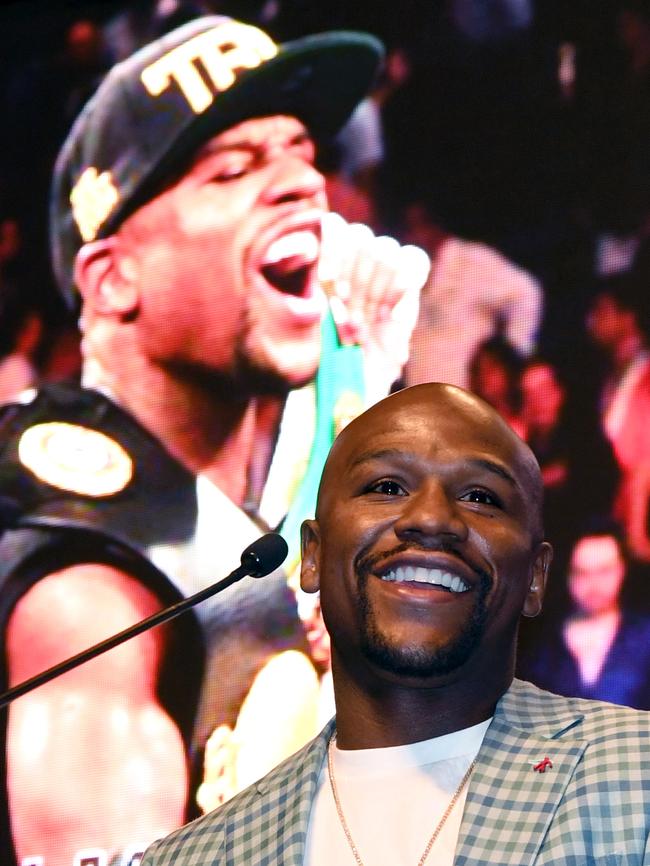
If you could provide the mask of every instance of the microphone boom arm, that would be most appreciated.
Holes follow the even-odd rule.
[[[269,533],[250,545],[242,555],[241,564],[223,579],[188,597],[140,621],[116,634],[49,668],[0,694],[0,710],[19,697],[115,647],[149,629],[155,627],[180,615],[192,607],[235,583],[247,575],[261,577],[278,567],[286,555],[286,544],[281,537],[273,533]]]

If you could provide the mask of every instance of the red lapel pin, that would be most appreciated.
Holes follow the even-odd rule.
[[[553,766],[552,762],[547,755],[543,760],[538,763],[533,767],[534,771],[541,773],[545,773],[546,769],[551,769]]]

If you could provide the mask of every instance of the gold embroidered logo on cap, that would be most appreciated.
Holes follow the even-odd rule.
[[[200,34],[172,49],[142,71],[140,79],[151,96],[158,96],[170,86],[172,79],[176,82],[192,110],[199,115],[213,103],[215,94],[211,91],[197,64],[198,60],[217,93],[227,90],[236,81],[236,72],[245,69],[251,69],[276,56],[278,48],[268,35],[255,27],[231,21]]]
[[[100,431],[64,422],[49,422],[36,425],[26,430],[19,441],[18,454],[21,463],[40,480],[54,487],[86,496],[101,497],[112,495],[124,489],[133,476],[133,462],[121,445]]]
[[[114,184],[110,171],[105,171],[100,174],[95,167],[89,167],[82,173],[70,194],[70,201],[74,218],[84,242],[94,240],[102,224],[112,211],[119,200],[119,192]]]

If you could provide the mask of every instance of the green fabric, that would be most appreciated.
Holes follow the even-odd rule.
[[[316,391],[316,428],[307,468],[286,517],[279,530],[290,548],[284,568],[288,574],[292,573],[300,558],[300,526],[304,520],[314,516],[318,488],[324,464],[336,434],[335,425],[335,408],[342,395],[351,392],[357,396],[361,404],[365,405],[365,392],[362,349],[358,346],[342,346],[339,341],[334,322],[330,313],[324,319],[321,331],[322,345],[320,365],[315,383]]]

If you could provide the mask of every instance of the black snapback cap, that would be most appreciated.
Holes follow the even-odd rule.
[[[382,44],[370,34],[350,31],[332,31],[277,45],[261,29],[222,16],[207,16],[191,21],[146,46],[112,68],[73,125],[56,161],[50,204],[51,251],[55,275],[65,297],[73,308],[78,303],[73,279],[74,257],[83,243],[111,235],[130,214],[156,194],[161,182],[212,136],[244,120],[260,116],[286,114],[298,117],[316,137],[335,134],[371,87],[383,57]]]

